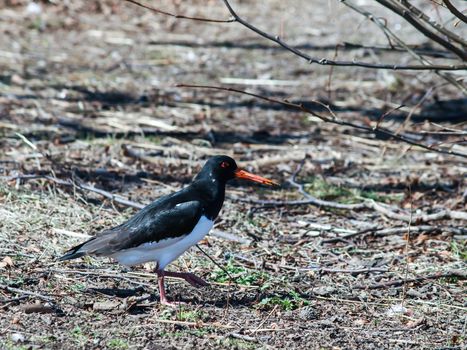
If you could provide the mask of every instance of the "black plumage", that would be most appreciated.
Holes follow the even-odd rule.
[[[129,261],[128,265],[153,260],[158,264],[158,275],[163,277],[169,272],[163,271],[164,267],[174,259],[208,233],[223,204],[225,196],[225,188],[227,181],[237,177],[270,185],[275,183],[266,179],[238,169],[234,160],[226,156],[216,156],[209,159],[190,185],[180,191],[161,197],[145,207],[127,221],[118,226],[104,231],[87,241],[67,251],[59,260],[66,260],[78,258],[86,255],[109,256],[116,258],[121,262]],[[176,274],[191,283],[197,285],[201,285],[205,282],[190,274]],[[132,259],[133,252],[144,256],[139,258]],[[161,289],[161,300],[166,301],[163,292],[163,279]]]

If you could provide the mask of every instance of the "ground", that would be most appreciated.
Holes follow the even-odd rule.
[[[465,273],[467,254],[465,239],[466,158],[432,152],[345,127],[324,123],[309,115],[232,92],[181,88],[175,84],[186,83],[235,87],[281,99],[330,102],[341,118],[371,123],[396,106],[406,105],[382,122],[386,127],[408,133],[426,131],[421,141],[454,146],[456,151],[467,153],[458,136],[465,137],[465,97],[433,73],[380,71],[310,65],[235,23],[202,23],[162,16],[121,1],[38,2],[12,1],[0,1],[0,204],[0,348],[11,349],[255,348],[324,349],[462,349],[466,341]],[[212,234],[199,245],[217,264],[195,247],[169,267],[175,271],[193,271],[210,282],[210,287],[196,289],[179,280],[168,280],[168,297],[183,302],[177,309],[160,305],[156,280],[151,263],[127,270],[107,259],[86,258],[62,263],[56,259],[66,250],[105,228],[119,224],[136,212],[135,203],[143,204],[186,185],[212,154],[229,154],[248,170],[282,183],[278,190],[235,181],[228,186],[226,202]],[[333,58],[338,41],[385,44],[384,35],[337,1],[315,1],[313,7],[304,1],[236,1],[239,12],[257,25],[318,56]],[[177,13],[223,19],[229,16],[220,1],[152,2],[153,6]],[[398,62],[400,55],[363,49],[339,51],[339,58]],[[387,210],[278,203],[306,199],[307,194],[336,204],[377,203]],[[457,101],[460,105],[442,125],[431,105],[437,101]],[[398,33],[415,45],[427,40],[408,28]],[[422,220],[421,216],[443,210],[457,213],[439,220]],[[397,17],[385,13],[392,26],[399,24]],[[423,98],[433,85],[434,92]]]

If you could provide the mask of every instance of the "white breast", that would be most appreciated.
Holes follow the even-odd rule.
[[[120,263],[127,266],[131,266],[151,261],[157,262],[159,269],[163,269],[170,263],[177,258],[187,250],[204,238],[211,229],[213,225],[213,221],[204,216],[202,216],[192,231],[192,232],[185,236],[165,239],[157,242],[151,242],[145,243],[137,247],[124,250],[113,254],[111,257],[115,259]]]

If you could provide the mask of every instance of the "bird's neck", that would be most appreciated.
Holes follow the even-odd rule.
[[[224,201],[225,195],[225,183],[218,180],[213,177],[205,177],[201,179],[197,179],[190,185],[196,188],[201,200],[204,202],[206,210],[206,216],[214,221],[221,209]]]

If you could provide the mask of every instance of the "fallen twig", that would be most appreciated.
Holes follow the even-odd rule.
[[[302,200],[288,201],[262,200],[235,198],[235,200],[254,204],[259,204],[268,207],[292,206],[297,205],[312,205],[329,208],[348,210],[355,210],[370,209],[380,213],[386,217],[406,222],[420,223],[438,220],[449,219],[467,220],[467,212],[449,210],[449,209],[442,210],[436,213],[430,214],[425,213],[414,216],[405,213],[399,208],[392,209],[385,204],[376,202],[372,200],[367,200],[361,203],[349,204],[345,204],[319,199],[306,192],[302,184],[296,182],[296,178],[304,165],[304,160],[298,166],[296,170],[288,181],[299,190],[299,191],[306,199]],[[375,228],[363,230],[363,233],[370,232]],[[352,233],[348,238],[360,233]],[[401,212],[393,211],[397,210]]]
[[[64,180],[48,175],[43,175],[29,174],[27,175],[21,175],[6,177],[6,181],[17,180],[24,180],[45,179],[53,182],[57,184],[69,187],[76,187],[80,189],[96,193],[112,201],[125,206],[140,209],[144,208],[145,204],[138,203],[127,199],[119,195],[116,195],[104,190],[86,184],[74,182],[70,180]],[[234,241],[246,244],[248,241],[233,234],[213,229],[211,235],[224,239]],[[82,238],[88,238],[87,235],[58,229],[54,229],[57,233]]]
[[[302,200],[285,201],[267,200],[261,200],[249,199],[235,198],[235,200],[252,204],[257,204],[266,207],[296,206],[305,205],[312,205],[327,208],[347,210],[359,210],[368,209],[373,210],[389,218],[406,222],[410,222],[410,215],[393,211],[379,203],[372,200],[368,200],[364,202],[353,204],[344,204],[331,201],[322,200],[313,197]],[[432,221],[452,219],[467,221],[467,212],[446,209],[432,214],[424,214],[414,215],[413,220],[416,223],[423,223]]]
[[[54,302],[53,298],[38,293],[25,290],[8,286],[3,284],[0,284],[0,288],[1,288],[11,293],[21,294],[24,295],[33,297],[44,300],[50,302]]]
[[[433,274],[407,279],[402,279],[392,280],[384,282],[368,285],[357,285],[352,288],[357,289],[379,289],[391,287],[395,287],[400,286],[406,283],[423,282],[423,281],[436,279],[445,278],[455,277],[463,280],[467,278],[467,272],[460,270],[452,270],[445,272],[440,272]]]
[[[100,189],[94,187],[90,185],[74,182],[70,180],[65,180],[54,177],[55,176],[45,175],[30,174],[26,175],[21,175],[9,177],[8,176],[7,181],[14,180],[24,180],[45,179],[53,182],[57,184],[69,187],[76,187],[80,189],[96,193],[100,195],[117,203],[127,206],[135,208],[140,209],[144,207],[144,205],[124,198],[118,195],[115,195],[107,191]]]
[[[231,329],[238,329],[238,326],[228,325],[222,324],[217,322],[213,323],[208,323],[200,321],[198,322],[182,321],[163,319],[153,319],[154,322],[159,323],[178,325],[190,327],[195,327],[199,328],[206,327],[210,328]],[[133,326],[133,329],[140,328],[153,327],[156,325],[153,323],[149,324],[147,323],[145,324]]]
[[[338,273],[359,274],[364,274],[374,272],[380,272],[382,273],[390,271],[386,268],[371,268],[351,269],[336,269],[320,268],[316,271],[323,273]]]
[[[348,234],[332,238],[322,240],[321,243],[333,243],[347,240],[354,237],[366,234],[370,234],[374,236],[380,237],[385,236],[396,234],[407,233],[407,227],[380,228],[375,227]],[[429,233],[438,231],[440,232],[445,231],[457,235],[461,235],[467,233],[467,229],[461,227],[441,226],[422,225],[418,226],[411,226],[411,233],[417,233],[424,232]]]

